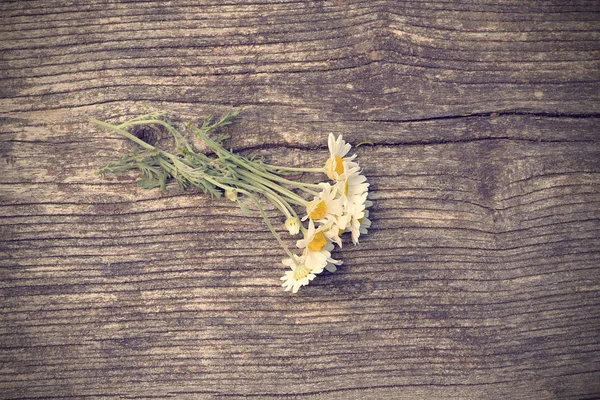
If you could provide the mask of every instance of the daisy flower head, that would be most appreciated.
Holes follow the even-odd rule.
[[[292,290],[292,294],[297,292],[301,286],[305,286],[316,277],[306,266],[304,262],[304,256],[293,255],[294,259],[289,258],[282,260],[283,264],[291,268],[291,271],[287,271],[280,279],[284,281],[282,285],[286,291]]]
[[[345,211],[344,214],[337,216],[333,219],[328,220],[325,224],[322,225],[325,236],[331,241],[337,244],[341,249],[342,245],[341,236],[350,223],[350,215]]]
[[[309,222],[309,227],[303,239],[297,241],[297,247],[304,249],[303,254],[306,267],[314,274],[321,273],[328,263],[333,263],[339,265],[340,261],[334,260],[331,257],[331,251],[335,248],[324,232],[324,225],[316,229],[312,218]]]
[[[330,133],[328,139],[328,147],[330,152],[330,156],[326,162],[325,167],[325,172],[330,179],[334,181],[338,181],[339,177],[344,173],[347,166],[351,168],[357,166],[357,163],[351,161],[356,158],[356,154],[349,157],[345,157],[351,148],[351,145],[347,143],[343,140],[341,135],[336,139],[332,133]],[[343,165],[345,160],[349,164]]]
[[[358,165],[351,167],[348,162],[344,161],[344,173],[340,175],[336,185],[340,194],[347,197],[359,196],[368,190],[369,184],[366,177],[360,173],[361,171]]]
[[[320,183],[319,185],[322,189],[318,196],[315,196],[313,201],[309,202],[306,207],[307,215],[302,219],[305,220],[308,218],[315,221],[322,221],[333,218],[338,215],[341,215],[343,211],[342,199],[338,197],[336,198],[338,191],[336,188],[328,183]]]
[[[368,192],[364,192],[363,194],[350,197],[347,196],[345,204],[347,213],[350,215],[350,222],[347,231],[350,231],[352,236],[352,240],[355,245],[358,244],[358,239],[361,233],[361,225],[364,219],[368,214],[366,207],[372,203],[368,199],[367,201]],[[370,221],[367,217],[365,221],[365,232],[367,227],[366,225],[368,220],[368,227],[370,227]]]

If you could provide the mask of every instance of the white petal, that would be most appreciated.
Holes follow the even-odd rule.
[[[328,147],[331,154],[333,154],[335,146],[335,138],[333,133],[330,133],[328,137]]]
[[[334,264],[330,263],[328,263],[325,268],[325,269],[330,272],[334,272],[338,269],[337,268]]]

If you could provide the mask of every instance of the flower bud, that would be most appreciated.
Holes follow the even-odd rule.
[[[225,192],[225,197],[231,201],[234,202],[238,201],[237,200],[237,193],[234,191],[228,190],[226,191]]]
[[[291,235],[296,235],[299,233],[300,229],[300,220],[296,217],[289,217],[285,222],[285,227]]]

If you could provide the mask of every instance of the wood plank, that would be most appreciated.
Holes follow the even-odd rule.
[[[108,2],[17,1],[0,3],[0,264],[0,391],[2,399],[125,398],[482,399],[590,399],[600,396],[599,292],[600,140],[598,2],[564,2],[346,1],[178,1]],[[135,175],[98,177],[94,171],[133,147],[126,140],[89,124],[90,117],[115,122],[163,109],[181,124],[235,107],[246,109],[230,130],[229,146],[244,155],[261,155],[276,164],[319,166],[327,157],[326,134],[342,134],[350,143],[373,142],[355,149],[371,187],[373,229],[357,247],[348,244],[333,254],[345,261],[336,273],[324,273],[296,295],[290,296],[279,287],[283,254],[257,214],[247,217],[233,204],[169,185],[166,191],[138,189]],[[285,232],[275,209],[264,204],[280,234]],[[166,147],[170,143],[159,134],[151,139]]]

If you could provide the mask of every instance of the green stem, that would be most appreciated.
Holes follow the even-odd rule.
[[[100,121],[91,118],[91,122],[99,126],[115,131],[125,137],[133,141],[143,147],[150,150],[158,150],[161,154],[163,151],[158,149],[151,145],[138,138],[127,131],[116,126]]]
[[[249,163],[242,160],[238,157],[234,155],[232,161],[256,175],[260,176],[271,181],[282,183],[295,187],[306,192],[315,196],[319,194],[307,188],[309,187],[318,188],[320,187],[315,184],[311,184],[300,182],[291,181],[269,172],[263,172],[259,170],[253,166]]]
[[[236,173],[243,176],[248,182],[255,183],[259,183],[281,193],[287,197],[291,201],[295,204],[306,207],[307,203],[304,199],[297,195],[293,192],[273,182],[251,173],[242,169],[236,169]]]
[[[291,217],[291,215],[289,211],[285,206],[286,205],[280,201],[277,197],[270,193],[265,191],[265,192],[260,193],[262,194],[274,204],[276,208],[277,208],[283,213],[286,218],[286,219]]]
[[[271,224],[267,216],[259,202],[257,198],[251,193],[243,189],[237,188],[223,184],[213,177],[208,176],[204,174],[203,179],[222,189],[226,191],[236,191],[246,195],[252,199],[258,207],[262,217],[264,220],[267,226],[273,235],[280,244],[288,256],[295,262],[293,255],[281,238],[277,233]],[[175,160],[172,159],[174,162],[179,160],[176,157]]]
[[[255,191],[263,195],[270,200],[273,205],[282,212],[287,219],[291,216],[290,209],[295,216],[294,211],[287,202],[281,200],[277,194],[265,187],[258,187],[238,181],[233,184],[239,187],[243,187],[250,191],[250,190]]]
[[[283,183],[295,187],[315,196],[319,194],[307,188],[320,188],[319,185],[300,182],[291,181],[269,172],[265,172],[261,171],[252,165],[252,163],[246,161],[240,157],[226,150],[207,136],[200,130],[194,127],[193,130],[197,136],[205,142],[220,158],[229,159],[237,165],[253,173],[271,181]]]
[[[129,127],[143,125],[150,125],[155,124],[160,125],[166,128],[174,137],[178,145],[181,141],[183,143],[188,151],[195,154],[192,148],[182,134],[173,127],[164,121],[157,119],[150,119],[148,120],[129,121],[125,123],[118,126],[118,128],[123,129],[126,127]]]
[[[294,255],[285,244],[278,233],[275,230],[271,224],[265,212],[257,198],[251,193],[245,190],[241,189],[236,190],[241,193],[246,195],[252,199],[257,206],[259,210],[261,215],[267,226],[270,231],[282,247],[286,253],[292,260],[295,264],[295,259]],[[211,183],[217,185],[216,181]],[[228,190],[235,190],[233,187]]]
[[[321,173],[325,173],[325,169],[323,168],[311,168],[293,167],[277,166],[269,164],[264,165],[269,169],[277,171],[285,171],[300,172]]]
[[[271,196],[273,199],[275,201],[285,208],[285,211],[282,211],[287,218],[292,217],[298,218],[298,217],[295,211],[291,206],[286,200],[281,198],[277,193],[268,187],[258,182],[252,182],[252,184],[246,184],[238,183],[252,188],[256,190],[257,189],[261,189],[257,191],[266,196]]]

